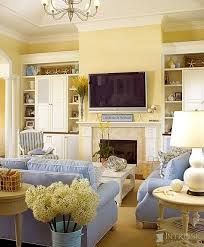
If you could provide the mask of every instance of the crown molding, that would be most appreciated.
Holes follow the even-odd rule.
[[[134,27],[138,26],[153,25],[161,25],[163,17],[163,15],[148,15],[144,16],[136,16],[116,18],[105,19],[90,21],[85,22],[87,23],[78,23],[74,24],[77,26],[79,32],[84,32],[101,30],[119,28]]]
[[[28,39],[27,41],[29,44],[46,43],[58,42],[71,41],[78,41],[79,37],[78,38],[78,33],[73,33],[69,34],[58,34],[42,36],[34,36]]]
[[[190,22],[182,23],[175,23],[163,24],[163,30],[164,32],[168,32],[185,31],[189,31],[201,29],[204,29],[204,21],[188,21]]]
[[[29,41],[27,40],[27,36],[24,35],[11,29],[6,27],[2,25],[0,25],[0,34],[1,34],[8,37],[12,38],[19,41],[27,43],[25,42]]]

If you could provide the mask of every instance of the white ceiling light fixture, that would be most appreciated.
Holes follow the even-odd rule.
[[[97,14],[99,6],[100,6],[100,0],[87,0],[86,3],[83,2],[83,0],[41,0],[41,4],[43,5],[44,9],[47,14],[52,16],[55,19],[60,19],[66,15],[67,14],[70,21],[71,22],[73,18],[75,14],[79,19],[83,21],[87,21],[89,17],[93,17]],[[84,4],[86,5],[83,7]]]

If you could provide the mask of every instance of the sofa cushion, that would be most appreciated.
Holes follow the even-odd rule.
[[[87,178],[89,181],[91,186],[95,189],[97,188],[96,176],[95,175],[95,170],[91,162],[87,161],[69,160],[57,160],[43,159],[39,159],[33,158],[28,162],[27,167],[28,165],[28,170],[48,171],[56,172],[69,173],[73,173],[80,174],[84,177],[82,178]]]
[[[179,156],[184,153],[189,152],[190,152],[190,149],[184,148],[173,147],[172,146],[171,151],[165,153],[165,152],[158,151],[160,152],[158,152],[158,156],[160,163],[160,177],[164,177],[166,167],[167,167],[168,162],[174,158]]]
[[[164,176],[164,179],[171,179],[169,180],[178,179],[183,180],[183,176],[186,169],[189,168],[190,164],[189,165],[190,152],[186,153],[185,153],[171,160],[167,165]]]
[[[28,169],[27,166],[27,162],[31,159],[29,158],[0,158],[0,165],[6,168],[11,169],[22,169],[26,170]]]
[[[74,179],[82,178],[83,176],[79,174],[75,173],[71,174],[73,173],[66,174],[68,173],[63,173],[57,172],[59,173],[53,172],[42,171],[26,170],[21,170],[22,180],[24,183],[28,183],[34,185],[41,185],[48,186],[55,182],[61,181],[62,182],[65,184],[69,184],[70,185]]]

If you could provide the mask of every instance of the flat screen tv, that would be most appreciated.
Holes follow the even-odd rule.
[[[89,111],[111,111],[113,112],[118,111],[127,111],[131,112],[140,111],[147,111],[147,93],[146,76],[145,72],[132,72],[128,73],[117,73],[95,74],[89,74]]]

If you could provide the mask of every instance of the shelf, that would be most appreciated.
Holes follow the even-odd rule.
[[[173,119],[173,117],[165,117],[165,119]]]
[[[30,104],[28,103],[24,103],[24,106],[35,106],[35,103]]]
[[[24,79],[35,79],[35,76],[23,76]]]
[[[33,119],[34,121],[35,117],[24,117],[24,119]]]
[[[71,117],[68,119],[73,120],[79,120],[79,118],[77,117]]]
[[[165,101],[165,103],[173,104],[182,103],[182,101]]]
[[[78,89],[74,88],[69,88],[69,91],[76,91]]]
[[[163,86],[168,87],[182,87],[182,84],[166,84]]]
[[[25,89],[24,92],[35,92],[35,90],[31,89]]]
[[[75,102],[72,102],[68,104],[72,105],[79,105],[79,103]]]
[[[168,71],[182,71],[183,68],[166,68],[163,70]]]

